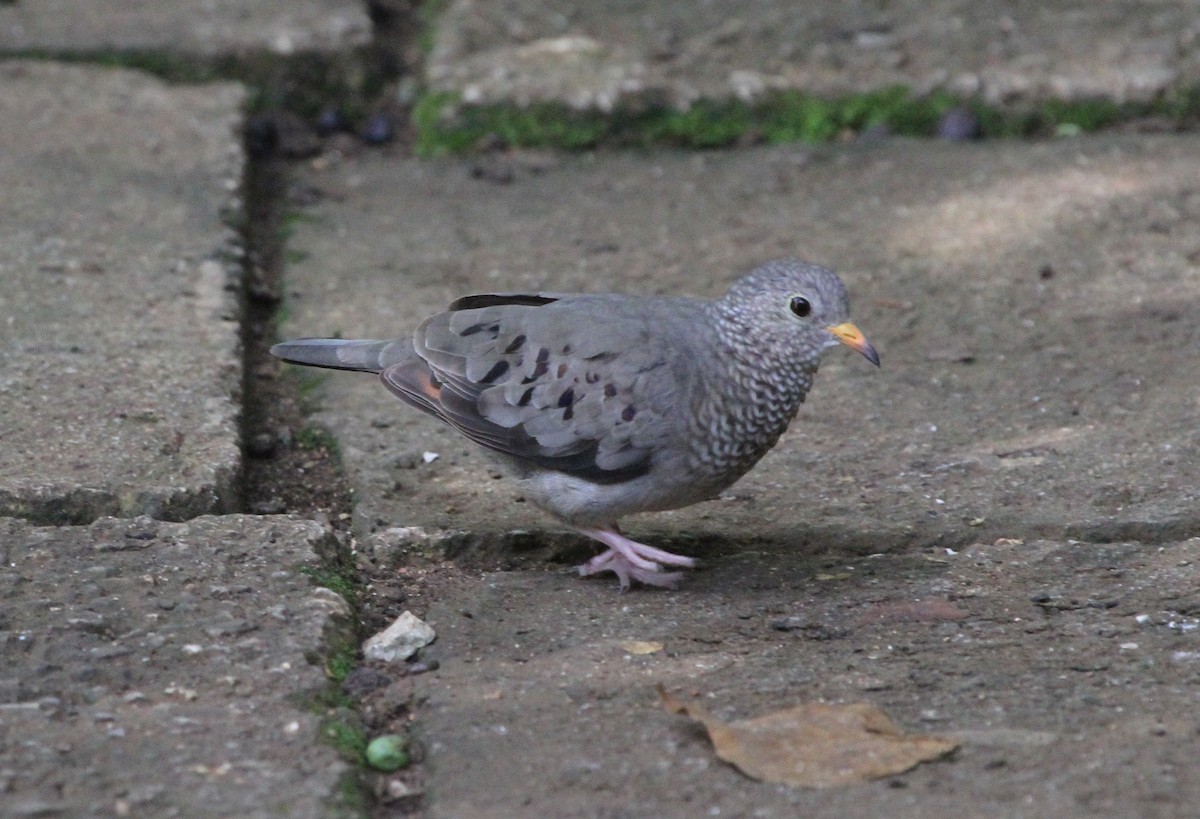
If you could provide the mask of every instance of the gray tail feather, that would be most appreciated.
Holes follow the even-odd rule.
[[[276,344],[270,348],[270,354],[290,363],[334,369],[371,372],[376,373],[413,355],[413,349],[410,341],[401,339],[389,340],[351,340],[316,338],[302,338]]]

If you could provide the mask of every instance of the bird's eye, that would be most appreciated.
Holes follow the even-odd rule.
[[[790,302],[790,309],[795,315],[802,318],[806,317],[811,313],[812,307],[808,299],[801,296],[794,296]]]

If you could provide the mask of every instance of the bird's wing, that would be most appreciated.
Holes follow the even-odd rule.
[[[438,417],[477,443],[527,463],[598,481],[625,480],[648,470],[653,452],[673,433],[668,409],[678,406],[687,366],[663,325],[696,306],[690,301],[639,300],[610,296],[492,294],[459,299],[448,311],[429,318],[414,334],[415,357],[386,368],[381,375],[384,384],[404,401]]]

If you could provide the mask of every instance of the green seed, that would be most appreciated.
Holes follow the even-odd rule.
[[[367,762],[371,767],[384,772],[393,772],[407,766],[410,761],[405,737],[397,735],[384,735],[372,739],[368,745],[366,751]]]

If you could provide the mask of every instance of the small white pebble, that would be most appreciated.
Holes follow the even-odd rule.
[[[427,464],[431,463],[436,460],[440,457],[439,453],[434,452],[430,451],[426,451],[422,453],[423,462]]]

